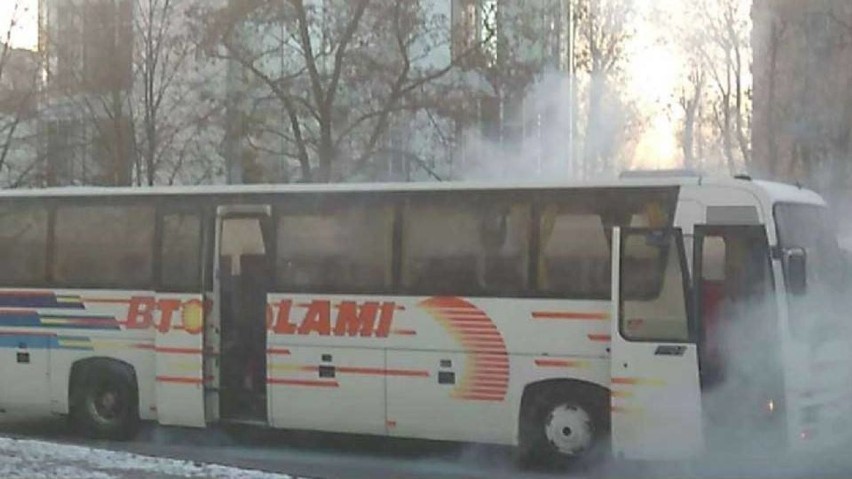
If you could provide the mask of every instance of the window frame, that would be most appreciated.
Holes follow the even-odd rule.
[[[621,236],[619,257],[619,297],[615,299],[618,303],[618,314],[617,323],[619,334],[623,340],[632,343],[698,344],[698,328],[693,301],[694,294],[692,286],[691,275],[687,261],[683,230],[678,227],[650,228],[629,228],[621,228]],[[653,232],[664,232],[675,240],[667,245],[667,252],[663,257],[667,267],[672,246],[677,248],[678,263],[680,268],[682,289],[684,304],[684,313],[686,317],[687,336],[686,340],[673,340],[654,338],[635,339],[625,331],[624,304],[625,300],[623,279],[624,279],[621,260],[624,255],[625,237],[630,234],[645,234]],[[657,291],[658,296],[662,294],[664,279]],[[646,300],[651,298],[638,298],[638,300]]]
[[[652,197],[664,200],[670,227],[676,213],[679,186],[533,188],[493,189],[488,188],[369,191],[308,191],[211,194],[99,195],[28,197],[5,200],[13,204],[44,204],[48,211],[48,226],[44,281],[20,286],[89,289],[152,290],[167,292],[185,292],[166,287],[162,278],[163,220],[169,214],[189,213],[197,215],[201,220],[200,285],[191,292],[212,291],[212,266],[215,259],[214,237],[216,220],[215,207],[219,205],[256,203],[272,205],[270,258],[275,262],[276,273],[272,284],[275,291],[287,293],[428,296],[433,292],[403,286],[405,206],[409,200],[468,202],[471,198],[490,199],[495,202],[523,205],[527,210],[526,248],[521,248],[526,256],[525,281],[513,292],[493,292],[473,288],[453,294],[487,298],[548,299],[610,301],[611,297],[603,295],[574,295],[559,291],[551,292],[542,291],[538,284],[542,211],[549,203],[570,203],[572,198],[603,194],[608,195],[608,202],[619,204],[634,198]],[[389,268],[390,284],[381,288],[283,288],[278,282],[278,223],[283,215],[317,212],[334,205],[349,205],[354,202],[390,208]],[[95,281],[76,283],[56,280],[54,272],[58,249],[57,230],[59,208],[97,206],[103,206],[106,198],[109,205],[121,207],[146,206],[154,209],[154,230],[150,246],[151,274],[148,280],[118,288]],[[604,231],[611,250],[611,231],[604,221]]]

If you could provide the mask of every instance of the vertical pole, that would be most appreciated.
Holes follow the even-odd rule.
[[[565,0],[567,3],[568,37],[568,47],[567,51],[568,59],[568,87],[569,91],[568,120],[569,125],[568,140],[568,152],[567,167],[569,175],[573,177],[576,172],[576,149],[575,145],[576,125],[576,101],[575,86],[576,82],[575,77],[575,36],[574,13],[574,0]]]

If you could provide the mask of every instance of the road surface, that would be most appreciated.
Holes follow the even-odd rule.
[[[520,471],[514,463],[512,449],[504,447],[393,440],[359,436],[273,431],[248,431],[235,435],[218,429],[194,430],[148,426],[136,440],[128,442],[110,442],[86,441],[69,434],[64,422],[53,420],[0,425],[0,432],[11,437],[42,439],[61,443],[78,444],[118,451],[273,472],[314,479],[477,479],[481,478],[542,479],[558,478],[601,479],[676,477],[703,479],[726,477],[751,477],[787,479],[809,477],[845,479],[852,476],[852,460],[843,455],[826,455],[811,461],[785,461],[777,457],[757,458],[736,462],[726,459],[689,464],[630,463],[614,461],[597,468],[562,472]]]

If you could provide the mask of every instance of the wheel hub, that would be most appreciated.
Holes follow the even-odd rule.
[[[568,455],[578,455],[591,447],[594,435],[591,416],[584,410],[577,406],[564,404],[554,408],[549,415],[545,423],[545,435],[548,440],[560,453]]]
[[[119,411],[121,400],[119,393],[111,388],[105,387],[104,386],[94,398],[92,405],[97,418],[103,422],[111,422],[119,415]]]

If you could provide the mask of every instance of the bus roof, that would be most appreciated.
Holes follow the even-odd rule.
[[[531,181],[447,182],[383,183],[287,184],[221,185],[132,187],[112,187],[78,186],[31,189],[14,189],[0,190],[0,198],[138,196],[226,195],[243,194],[320,193],[435,191],[535,190],[544,189],[647,187],[665,187],[710,185],[736,187],[752,190],[764,197],[771,203],[789,202],[825,205],[823,199],[813,191],[782,183],[722,177],[655,177],[651,178],[635,178],[601,181],[572,182],[568,181],[552,182]]]

